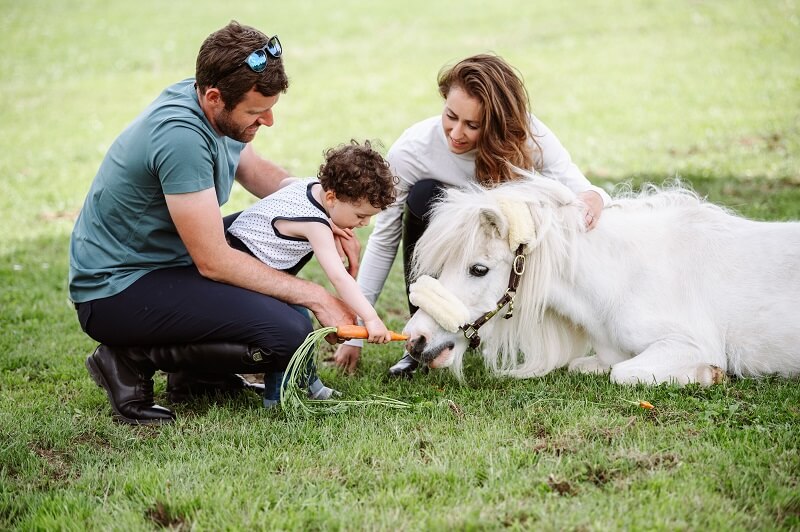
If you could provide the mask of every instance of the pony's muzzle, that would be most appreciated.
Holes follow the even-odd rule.
[[[414,359],[423,364],[429,365],[440,356],[443,352],[452,350],[454,347],[454,342],[446,342],[440,345],[430,348],[427,338],[423,335],[409,338],[405,345],[407,353]]]

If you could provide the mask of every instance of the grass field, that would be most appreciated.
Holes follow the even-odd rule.
[[[383,372],[400,354],[397,346],[368,348],[355,378],[324,369],[324,379],[351,398],[379,393],[414,403],[409,411],[374,408],[292,423],[279,412],[264,410],[257,395],[176,406],[178,422],[164,428],[133,428],[113,423],[105,395],[89,379],[82,362],[95,343],[81,332],[67,296],[67,249],[72,223],[104,153],[117,134],[164,86],[193,74],[195,55],[204,37],[234,18],[280,36],[292,85],[276,107],[276,124],[253,141],[258,151],[303,176],[315,173],[324,148],[354,138],[380,139],[387,148],[408,125],[442,110],[434,79],[441,66],[476,52],[495,51],[517,66],[526,79],[535,113],[555,131],[589,178],[603,187],[680,177],[704,195],[747,216],[767,220],[800,219],[800,5],[795,1],[595,1],[433,2],[373,3],[353,1],[235,2],[52,0],[0,0],[0,87],[5,98],[0,106],[0,224],[4,229],[0,238],[0,529],[42,530],[59,529],[373,529],[700,530],[800,529],[800,387],[797,379],[737,380],[708,389],[615,387],[602,378],[555,372],[541,379],[520,381],[492,379],[473,356],[462,384],[443,371],[405,382],[387,382]],[[398,330],[407,318],[401,276],[396,267],[377,308]],[[241,209],[253,200],[237,188],[224,213]],[[163,374],[156,377],[157,400],[165,401]],[[320,281],[320,271],[312,264],[304,274]],[[653,411],[638,407],[639,399],[653,403]]]

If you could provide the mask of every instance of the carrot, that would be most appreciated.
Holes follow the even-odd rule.
[[[364,339],[368,338],[368,333],[366,327],[355,325],[342,325],[337,327],[336,333],[339,338],[346,339]],[[393,331],[390,331],[392,341],[404,341],[408,339],[408,336],[397,333]]]

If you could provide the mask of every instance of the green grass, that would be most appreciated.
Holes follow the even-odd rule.
[[[276,125],[254,140],[257,150],[302,175],[314,174],[325,148],[352,138],[380,139],[387,148],[409,124],[441,111],[434,78],[441,65],[487,49],[505,56],[524,74],[536,113],[556,132],[579,166],[598,184],[657,182],[679,176],[704,195],[747,216],[767,220],[800,219],[800,9],[794,1],[652,2],[439,2],[370,3],[353,1],[249,2],[0,1],[0,87],[5,98],[0,106],[0,227],[0,480],[0,529],[504,529],[800,529],[800,390],[797,379],[736,380],[713,388],[618,388],[604,378],[555,372],[538,380],[516,381],[491,378],[472,356],[461,384],[445,372],[433,372],[409,382],[386,381],[384,371],[399,355],[398,346],[369,347],[354,378],[323,369],[324,380],[353,398],[382,394],[414,403],[413,409],[396,411],[374,407],[298,422],[262,408],[257,396],[176,406],[178,422],[164,428],[134,428],[113,424],[105,395],[90,381],[82,362],[95,344],[81,332],[66,293],[67,249],[71,225],[106,148],[120,131],[165,85],[192,74],[196,51],[204,37],[233,18],[281,36],[291,86],[276,108]],[[392,328],[400,329],[407,318],[401,274],[395,267],[378,306]],[[237,187],[225,212],[241,209],[253,200]],[[164,376],[156,376],[157,399],[164,401]],[[321,281],[320,269],[313,263],[304,274]],[[651,412],[635,405],[642,398],[656,405]]]

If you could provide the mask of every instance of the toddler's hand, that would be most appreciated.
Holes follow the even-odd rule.
[[[365,322],[369,337],[367,342],[374,343],[388,343],[391,339],[391,333],[379,318],[374,320],[370,320]]]

